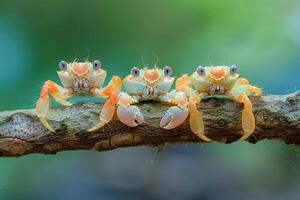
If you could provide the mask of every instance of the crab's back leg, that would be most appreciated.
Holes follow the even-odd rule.
[[[121,90],[122,84],[121,78],[117,76],[113,76],[111,80],[107,86],[101,90],[97,90],[99,89],[93,91],[93,95],[100,98],[108,98],[105,102],[100,113],[100,122],[96,125],[87,131],[90,132],[94,131],[102,127],[110,121],[111,121],[114,115],[116,109],[116,105],[118,101],[118,97]]]
[[[211,141],[204,133],[204,124],[202,114],[197,109],[197,104],[199,104],[203,98],[208,94],[204,93],[201,93],[194,91],[192,87],[192,83],[189,78],[189,76],[185,74],[179,78],[178,79],[176,83],[176,91],[180,92],[184,92],[189,98],[188,102],[188,106],[190,117],[189,116],[190,127],[193,133],[199,137],[201,139],[208,142]]]
[[[46,120],[46,117],[49,110],[50,103],[50,99],[49,94],[52,95],[57,102],[65,106],[71,106],[71,103],[67,102],[66,99],[70,97],[69,91],[66,89],[56,84],[52,81],[48,80],[44,84],[40,93],[40,96],[36,104],[36,112],[37,116],[45,127],[51,132],[55,132],[54,130]]]
[[[242,90],[245,94],[245,95],[250,96],[261,96],[262,92],[261,89],[255,86],[250,85],[248,80],[243,78],[239,78],[241,79],[238,79],[234,87],[232,88],[234,89],[238,92]]]
[[[243,137],[242,135],[241,140],[246,140],[255,130],[255,118],[253,113],[252,104],[248,97],[249,96],[260,96],[261,94],[261,89],[257,87],[249,85],[249,82],[245,79],[239,79],[236,84],[227,94],[232,98],[239,102],[244,104],[244,108],[242,112],[242,125],[244,132]]]
[[[188,75],[186,74],[183,75],[179,78],[176,80],[176,91],[178,92],[182,92],[186,94],[188,97],[193,90],[192,85],[192,83]]]

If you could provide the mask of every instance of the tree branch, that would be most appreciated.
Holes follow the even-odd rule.
[[[5,112],[0,112],[0,156],[4,157],[13,156],[20,156],[33,153],[53,154],[60,151],[71,150],[84,150],[91,149],[99,151],[104,151],[122,147],[139,146],[143,145],[154,146],[160,146],[166,144],[175,144],[196,143],[201,142],[190,130],[188,122],[173,130],[167,131],[160,128],[159,125],[162,114],[170,105],[152,102],[146,102],[139,105],[145,116],[145,124],[135,128],[129,128],[122,124],[116,117],[108,125],[94,133],[87,133],[86,130],[96,124],[99,119],[99,114],[102,104],[96,103],[79,103],[75,104],[71,107],[56,107],[51,109],[48,119],[50,123],[56,130],[56,134],[50,134],[41,124],[35,114],[34,110],[21,110]],[[256,123],[257,127],[254,135],[251,136],[248,141],[252,143],[265,139],[272,139],[284,141],[287,144],[294,144],[300,147],[300,91],[289,95],[277,96],[272,95],[260,97],[251,97],[256,118]],[[203,114],[206,132],[211,139],[224,143],[230,143],[239,139],[242,133],[241,120],[241,115],[242,105],[228,99],[211,98],[203,101],[199,108]]]

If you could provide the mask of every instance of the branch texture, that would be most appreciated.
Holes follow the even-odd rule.
[[[97,103],[77,103],[70,107],[55,107],[50,110],[48,117],[48,121],[56,130],[55,134],[49,133],[41,124],[35,114],[34,110],[20,110],[5,112],[0,112],[0,156],[4,157],[15,156],[20,156],[32,153],[54,154],[60,151],[71,150],[86,150],[91,149],[99,151],[104,151],[122,147],[139,146],[143,145],[154,146],[159,146],[167,144],[177,144],[196,143],[201,142],[190,130],[188,122],[173,130],[169,131],[164,130],[159,127],[160,120],[164,111],[168,109],[169,105],[155,102],[145,102],[139,105],[145,117],[145,124],[135,128],[129,128],[118,121],[116,117],[108,124],[103,128],[91,134],[85,131],[99,121],[99,112],[103,104]],[[288,144],[294,144],[300,147],[300,91],[295,93],[286,95],[278,96],[273,95],[251,98],[256,119],[256,132],[247,140],[252,143],[265,139],[271,139],[280,140]],[[239,139],[242,134],[241,117],[242,105],[228,99],[211,98],[203,101],[199,108],[203,115],[206,133],[211,139],[224,143],[230,143]]]

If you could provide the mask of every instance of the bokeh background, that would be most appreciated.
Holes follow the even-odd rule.
[[[50,79],[59,82],[56,73],[58,68],[57,63],[63,59],[69,61],[91,59],[100,59],[110,76],[114,74],[125,76],[132,66],[147,64],[172,65],[176,76],[185,73],[192,73],[196,65],[226,65],[237,64],[242,75],[250,79],[252,83],[263,88],[265,93],[282,94],[293,92],[300,88],[300,0],[294,0],[187,0],[183,1],[167,0],[84,0],[25,0],[0,0],[0,110],[33,108],[43,81]],[[54,155],[31,155],[20,158],[0,158],[0,199],[7,200],[29,199],[36,200],[128,199],[246,199],[299,199],[300,175],[299,149],[274,141],[264,141],[255,145],[239,142],[229,145],[215,143],[200,145],[169,146],[159,153],[152,148],[145,147],[122,149],[101,153],[89,151],[65,152]],[[159,58],[157,63],[154,54]]]

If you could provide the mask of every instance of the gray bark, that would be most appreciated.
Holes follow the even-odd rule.
[[[103,104],[97,103],[77,103],[70,107],[52,107],[48,116],[48,121],[56,130],[55,134],[48,132],[41,124],[35,114],[34,110],[21,110],[0,112],[0,156],[5,157],[16,156],[20,156],[33,153],[52,154],[62,151],[71,150],[85,150],[89,149],[99,151],[105,151],[123,147],[138,146],[144,145],[153,146],[161,146],[167,144],[201,143],[202,141],[193,134],[190,130],[188,122],[175,129],[170,131],[164,130],[159,127],[160,120],[164,111],[170,106],[167,104],[152,102],[145,102],[139,105],[145,117],[145,124],[135,128],[130,128],[122,124],[116,117],[108,124],[96,132],[92,133],[85,132],[99,121],[99,112]],[[255,143],[264,139],[280,140],[288,144],[300,145],[300,92],[279,96],[271,95],[260,97],[252,97],[253,107],[256,120],[256,128],[255,132],[248,140],[248,142]],[[239,139],[243,132],[241,125],[241,113],[243,106],[238,103],[228,99],[212,98],[204,100],[198,108],[203,114],[206,135],[214,140],[224,143],[231,143]]]

